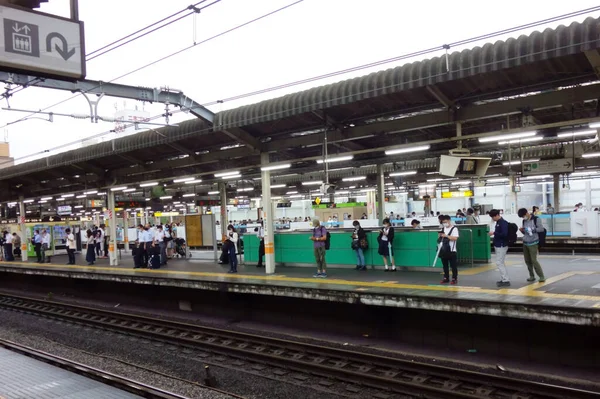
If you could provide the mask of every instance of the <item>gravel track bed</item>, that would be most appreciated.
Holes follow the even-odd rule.
[[[111,311],[122,312],[164,320],[187,323],[205,327],[220,328],[273,338],[290,339],[303,343],[319,345],[417,362],[432,364],[496,375],[507,376],[506,372],[498,369],[498,364],[505,366],[510,363],[515,368],[509,368],[511,376],[543,383],[561,385],[591,390],[600,390],[600,375],[595,371],[581,371],[562,368],[557,373],[556,368],[519,361],[511,361],[504,359],[486,359],[476,356],[464,356],[454,359],[437,355],[435,349],[419,353],[423,349],[416,349],[407,344],[401,345],[394,344],[395,348],[387,348],[385,343],[376,343],[368,338],[358,338],[341,337],[329,334],[321,334],[323,337],[316,337],[309,332],[282,328],[276,333],[277,327],[259,325],[256,329],[243,327],[224,319],[188,312],[159,309],[154,310],[125,304],[55,294],[51,300],[58,302]],[[21,294],[45,300],[45,296],[37,293],[23,293],[15,292],[15,296]]]
[[[236,396],[227,395],[125,364],[117,360],[124,361],[162,373],[191,381],[204,382],[204,367],[208,364],[212,375],[216,380],[215,388],[250,399],[270,399],[291,398],[314,399],[335,399],[349,396],[336,394],[317,388],[312,390],[307,387],[270,379],[244,372],[253,370],[238,370],[218,366],[218,360],[206,359],[192,359],[176,347],[135,337],[49,319],[7,310],[0,309],[0,337],[58,356],[135,380],[139,382],[191,398],[222,399],[232,399]]]

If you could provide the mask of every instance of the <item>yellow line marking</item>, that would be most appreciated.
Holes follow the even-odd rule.
[[[529,286],[519,289],[490,289],[474,287],[431,285],[384,283],[346,280],[340,279],[323,279],[296,277],[285,277],[278,275],[251,275],[210,272],[195,272],[146,269],[138,269],[132,270],[116,267],[94,266],[62,265],[44,264],[41,268],[51,268],[70,269],[86,271],[107,271],[120,272],[120,276],[135,276],[141,273],[162,275],[166,277],[178,275],[188,277],[192,276],[199,277],[207,277],[220,278],[216,281],[229,281],[237,279],[250,280],[288,282],[345,286],[387,288],[432,291],[442,291],[460,293],[482,293],[494,295],[503,295],[565,299],[599,301],[600,296],[565,294],[556,294],[540,291],[536,291]],[[34,267],[38,265],[7,262],[0,262],[0,265],[8,265],[20,267]],[[600,272],[568,272],[575,274],[600,274]],[[123,275],[124,270],[131,272]],[[536,288],[542,286],[536,283]],[[560,277],[557,281],[567,277]],[[551,279],[555,279],[560,276],[556,276]],[[546,282],[551,282],[550,278]]]
[[[515,290],[517,294],[523,294],[528,295],[531,293],[540,293],[536,290],[545,286],[571,277],[577,275],[587,275],[600,274],[600,272],[591,272],[593,271],[586,272],[582,272],[572,271],[570,272],[566,272],[546,279],[545,283],[539,283],[539,282],[527,285],[519,289]]]
[[[496,265],[488,264],[483,266],[467,269],[462,269],[459,271],[460,275],[465,276],[471,276],[479,274],[488,271],[496,269],[497,267]]]

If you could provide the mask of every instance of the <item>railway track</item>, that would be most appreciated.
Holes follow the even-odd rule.
[[[186,399],[185,397],[153,387],[110,373],[97,369],[60,357],[41,351],[6,340],[0,338],[0,346],[7,349],[20,354],[85,377],[98,381],[102,383],[139,396],[144,398],[153,399]]]
[[[544,399],[548,398],[573,399],[600,398],[600,393],[562,386],[547,384],[504,376],[487,374],[370,354],[354,352],[347,350],[201,326],[155,319],[147,317],[10,295],[0,295],[0,308],[8,309],[53,318],[161,341],[190,348],[201,349],[208,352],[261,363],[312,376],[325,377],[357,387],[366,387],[380,391],[379,397],[384,398],[399,394],[429,399],[482,398]]]

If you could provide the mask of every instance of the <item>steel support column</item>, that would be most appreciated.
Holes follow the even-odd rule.
[[[263,212],[264,239],[265,249],[265,270],[266,274],[271,274],[275,273],[274,233],[274,218],[273,205],[271,199],[271,192],[270,171],[261,171],[262,194]],[[269,164],[269,153],[261,153],[261,163],[264,167]]]
[[[554,174],[553,177],[553,206],[555,210],[555,214],[560,212],[560,175],[558,174]]]
[[[19,219],[21,239],[21,260],[24,262],[28,260],[28,253],[27,255],[28,247],[32,237],[27,237],[27,231],[26,224],[20,222],[25,220],[26,213],[25,209],[24,198],[20,196],[19,201]]]
[[[377,164],[377,207],[378,219],[381,226],[382,222],[385,217],[385,186],[383,166],[382,164]]]
[[[70,0],[70,18],[74,21],[79,21],[79,7],[78,0]]]
[[[221,231],[221,240],[223,243],[227,234],[227,227],[229,222],[227,212],[227,203],[226,182],[220,182],[218,186],[219,190],[220,200],[221,205],[220,206]]]
[[[109,226],[109,260],[111,266],[115,266],[119,264],[118,257],[117,245],[116,228],[116,223],[115,200],[115,196],[114,191],[108,190],[107,195],[108,197],[107,204],[109,216],[108,218]]]

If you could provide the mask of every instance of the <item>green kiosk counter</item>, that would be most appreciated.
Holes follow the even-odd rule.
[[[438,228],[418,230],[396,227],[393,246],[395,262],[398,267],[424,268],[429,270],[442,267],[442,261],[438,259],[434,267],[432,267],[437,251]],[[278,265],[314,265],[313,243],[310,239],[313,230],[304,231],[280,232],[275,233],[275,260]],[[488,225],[457,225],[460,235],[457,246],[459,265],[470,267],[477,263],[488,263],[491,259],[491,250]],[[356,263],[356,256],[355,251],[351,249],[351,236],[353,229],[333,228],[328,230],[331,234],[331,245],[326,254],[327,265],[350,266],[354,267]],[[364,251],[366,264],[370,266],[383,266],[383,259],[378,253],[378,241],[379,229],[373,229],[365,228],[370,248]],[[243,236],[244,244],[244,256],[247,263],[257,262],[259,241],[256,235],[248,233]]]

